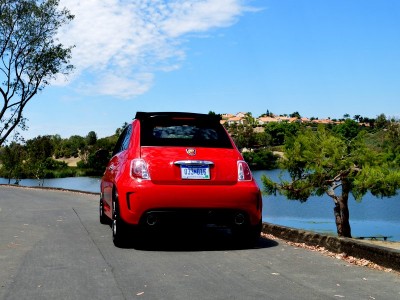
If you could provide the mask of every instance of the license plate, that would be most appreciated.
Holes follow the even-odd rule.
[[[209,166],[199,166],[185,165],[181,165],[181,178],[184,179],[210,179],[210,175]]]

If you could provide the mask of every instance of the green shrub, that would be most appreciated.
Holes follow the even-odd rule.
[[[273,154],[273,152],[269,150],[265,149],[261,149],[251,152],[247,152],[243,153],[243,156],[245,160],[249,165],[251,169],[256,170],[269,170],[277,168],[277,161],[279,157]]]

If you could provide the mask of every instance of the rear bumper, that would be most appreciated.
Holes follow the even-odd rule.
[[[129,185],[123,185],[117,186],[119,197],[120,213],[123,220],[129,224],[134,224],[147,223],[147,219],[149,215],[155,217],[157,222],[177,224],[200,223],[231,226],[240,221],[240,214],[243,216],[245,225],[253,226],[259,224],[262,214],[262,200],[260,191],[255,182],[242,182],[229,186],[200,186],[192,185],[188,186],[180,185],[158,185],[154,184],[150,181],[143,181],[135,186]]]
[[[191,227],[201,225],[210,225],[214,227],[228,227],[232,228],[237,227],[244,227],[250,224],[248,214],[241,210],[233,209],[211,208],[203,209],[205,208],[195,208],[191,209],[164,209],[150,210],[145,212],[140,219],[139,223],[142,225],[156,228],[163,227],[179,226],[186,225]]]

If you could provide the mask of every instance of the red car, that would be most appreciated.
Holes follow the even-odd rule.
[[[134,238],[135,229],[143,230],[147,228],[167,228],[171,224],[184,227],[197,224],[213,227],[229,228],[241,242],[252,243],[256,242],[260,236],[262,220],[262,199],[260,190],[252,176],[251,171],[229,135],[220,123],[220,117],[214,115],[174,112],[137,112],[135,119],[124,130],[118,140],[101,182],[100,213],[100,223],[112,223],[113,242],[117,246],[121,246],[128,240]]]

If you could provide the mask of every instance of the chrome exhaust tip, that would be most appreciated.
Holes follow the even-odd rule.
[[[147,225],[152,226],[156,225],[158,221],[158,219],[156,215],[152,214],[148,214],[146,220]]]
[[[243,225],[245,222],[245,216],[241,213],[239,213],[235,215],[234,219],[234,223],[237,225]]]

